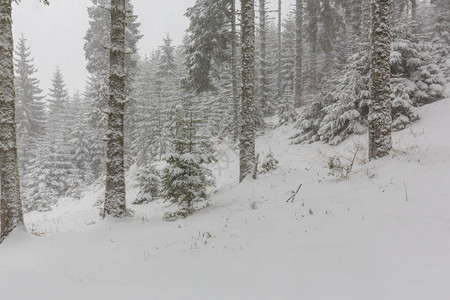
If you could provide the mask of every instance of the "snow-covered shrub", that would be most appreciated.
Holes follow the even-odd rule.
[[[136,199],[132,204],[146,204],[156,199],[160,195],[161,187],[161,179],[159,171],[152,165],[148,165],[140,168],[136,175],[137,183],[135,188],[140,189]]]
[[[295,103],[293,95],[291,91],[290,90],[287,92],[285,92],[281,99],[279,104],[277,113],[279,118],[279,125],[283,125],[290,122],[295,122],[297,118],[297,117],[295,109]]]
[[[261,163],[259,172],[260,174],[264,174],[276,169],[279,163],[280,162],[276,159],[274,154],[270,151],[264,158]]]

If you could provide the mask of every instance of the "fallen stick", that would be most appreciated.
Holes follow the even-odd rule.
[[[300,184],[300,185],[294,194],[289,197],[286,201],[286,203],[290,201],[291,201],[291,204],[295,199],[295,198],[303,184]]]

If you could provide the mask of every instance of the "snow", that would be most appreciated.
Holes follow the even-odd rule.
[[[91,187],[80,201],[63,198],[51,212],[26,214],[25,219],[28,230],[39,236],[17,231],[0,246],[0,298],[5,299],[212,299],[334,299],[393,299],[446,299],[450,293],[450,188],[448,184],[450,165],[450,137],[442,128],[450,128],[450,98],[420,108],[421,119],[404,130],[393,134],[394,150],[392,156],[368,163],[364,159],[368,150],[361,150],[347,181],[328,176],[327,161],[332,156],[352,157],[356,141],[367,145],[366,136],[355,136],[335,147],[321,143],[306,145],[290,145],[294,129],[292,125],[282,126],[258,138],[256,148],[262,158],[272,151],[280,163],[278,169],[253,180],[248,179],[238,185],[238,160],[232,147],[221,146],[222,165],[213,168],[217,178],[217,189],[208,205],[187,218],[171,222],[163,222],[161,217],[175,206],[159,200],[143,206],[130,205],[136,196],[132,176],[128,176],[127,193],[129,207],[136,213],[134,218],[100,220],[98,207],[94,206],[103,195],[104,189]],[[303,185],[293,203],[285,202],[301,183]]]

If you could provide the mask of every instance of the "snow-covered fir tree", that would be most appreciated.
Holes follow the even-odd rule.
[[[45,117],[46,119],[45,105],[43,100],[42,91],[39,86],[39,81],[36,77],[36,73],[31,56],[30,48],[26,44],[27,39],[22,35],[16,48],[15,55],[15,76],[14,81],[16,93],[16,111],[17,129],[19,168],[21,174],[26,174],[31,161],[38,155],[39,142],[45,133]]]
[[[163,192],[165,198],[186,208],[191,208],[194,202],[201,201],[207,199],[207,188],[214,185],[214,181],[211,172],[207,165],[215,161],[211,144],[208,138],[203,137],[200,133],[200,126],[201,120],[195,117],[195,108],[189,104],[185,110],[180,104],[176,109],[175,121],[176,127],[175,134],[173,140],[173,152],[166,155],[167,166],[162,173]]]
[[[74,119],[71,116],[69,95],[63,77],[62,71],[57,66],[52,79],[52,84],[47,98],[48,106],[47,133],[46,138],[48,145],[47,165],[49,165],[47,178],[49,186],[56,196],[65,196],[72,189],[78,186],[77,173],[75,165],[73,163],[71,153],[71,139],[73,128],[69,121]]]

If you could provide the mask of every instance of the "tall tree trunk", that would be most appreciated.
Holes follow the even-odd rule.
[[[296,0],[296,45],[295,64],[294,95],[297,106],[301,106],[305,104],[302,100],[302,59],[303,47],[302,43],[303,39],[303,0]]]
[[[237,141],[239,136],[239,100],[238,87],[237,60],[236,25],[236,0],[232,0],[231,4],[231,48],[232,54],[231,52],[232,58],[232,86],[233,108],[233,131],[234,129],[233,135],[234,141]]]
[[[310,88],[310,93],[315,94],[317,93],[318,85],[317,63],[318,45],[318,27],[319,7],[320,3],[316,0],[308,0],[308,6],[309,22],[308,29],[309,33],[310,59],[310,85],[309,90]]]
[[[415,21],[416,21],[417,17],[417,0],[411,0],[411,19]]]
[[[278,41],[277,62],[277,79],[278,99],[280,99],[281,98],[283,93],[282,80],[282,0],[278,0]]]
[[[5,1],[0,1],[0,110],[0,169],[1,191],[1,229],[0,242],[17,227],[23,226],[23,218],[22,205],[20,195],[20,181],[18,169],[18,163],[16,133],[15,106],[14,72],[13,53],[14,46],[13,42],[12,25],[12,17],[11,19],[12,8],[10,0]]]
[[[125,0],[111,0],[111,9],[110,7],[111,21],[110,36],[111,44],[110,48],[109,101],[107,141],[106,181],[104,214],[120,217],[126,215],[125,186],[124,157],[124,119],[126,99],[126,81],[125,58],[126,53],[125,40],[126,16],[126,4]]]
[[[358,52],[358,45],[359,39],[361,36],[362,13],[362,0],[353,0],[353,12],[352,33],[352,42],[353,52],[354,54]]]
[[[268,97],[266,69],[267,65],[266,64],[266,7],[266,0],[259,0],[259,35],[260,39],[259,48],[259,60],[260,70],[259,87],[260,85],[259,91],[260,95],[259,96],[259,102],[261,106],[264,116],[270,115],[270,113],[267,101]]]
[[[241,28],[242,50],[242,89],[241,112],[240,152],[240,182],[242,182],[247,176],[251,174],[256,163],[255,152],[255,139],[256,135],[255,128],[255,105],[254,101],[255,87],[255,31],[254,0],[241,0]]]
[[[372,0],[372,26],[371,67],[371,102],[369,116],[369,159],[376,159],[388,155],[392,149],[391,132],[392,123],[390,94],[391,90],[390,85],[390,64],[389,66],[391,37],[390,22],[391,10],[392,6],[390,0]]]

